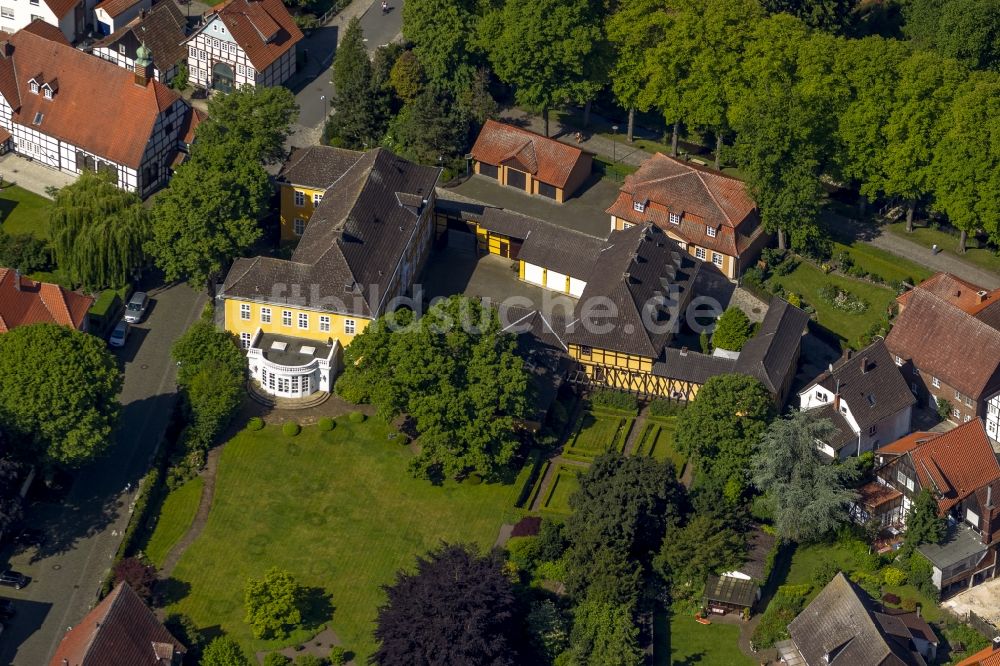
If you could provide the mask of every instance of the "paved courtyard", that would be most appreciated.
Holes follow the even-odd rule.
[[[46,187],[53,187],[60,188],[74,181],[75,177],[13,153],[8,153],[0,157],[0,176],[4,181],[11,182],[38,195],[48,197]]]

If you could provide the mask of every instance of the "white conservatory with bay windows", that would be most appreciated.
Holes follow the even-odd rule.
[[[337,360],[339,356],[339,342],[332,339],[328,345],[307,339],[264,333],[258,328],[247,350],[247,356],[251,377],[265,394],[285,398],[304,398],[318,391],[330,392],[337,373]]]

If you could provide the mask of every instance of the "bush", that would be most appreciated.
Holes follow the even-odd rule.
[[[604,389],[600,389],[593,392],[590,397],[590,401],[593,406],[613,409],[630,412],[636,412],[638,407],[637,399],[634,395],[623,391]]]
[[[347,663],[348,655],[347,651],[341,646],[335,646],[331,649],[328,660],[331,666],[341,666]]]
[[[307,654],[302,654],[297,657],[294,662],[294,666],[325,666],[324,660],[313,655]]]
[[[872,597],[877,599],[881,597],[882,592],[881,589],[883,580],[881,574],[874,574],[863,571],[854,571],[848,577]]]
[[[824,557],[813,572],[812,581],[817,588],[823,588],[834,578],[839,571],[839,567],[830,559]]]
[[[676,415],[682,411],[683,407],[678,403],[662,400],[654,400],[649,403],[648,410],[649,415],[655,417],[668,417]]]
[[[897,587],[905,584],[907,577],[906,572],[898,568],[890,566],[883,569],[882,576],[884,584],[891,587]]]
[[[356,411],[350,413],[348,417],[350,422],[357,424],[364,422],[366,418],[365,414],[361,412]]]
[[[129,557],[120,561],[114,568],[115,583],[126,582],[147,604],[151,601],[153,589],[157,581],[157,575],[156,568],[145,561],[135,557]]]
[[[518,569],[526,571],[533,571],[541,558],[542,549],[542,545],[538,537],[514,537],[509,539],[506,545],[509,560],[516,565]]]
[[[850,254],[845,250],[837,253],[835,259],[841,270],[845,272],[854,266],[854,262]]]
[[[710,338],[708,332],[703,330],[700,334],[699,339],[700,346],[702,354],[709,355],[712,353]]]
[[[820,288],[818,293],[821,299],[836,309],[845,312],[859,314],[867,311],[870,306],[868,302],[855,295],[849,291],[831,284],[826,284]]]
[[[568,576],[568,568],[564,559],[560,559],[555,561],[549,561],[538,564],[535,570],[535,577],[542,580],[551,580],[561,582],[565,582]]]
[[[915,611],[917,606],[917,600],[912,597],[907,597],[902,599],[901,604],[901,608],[906,611],[911,612]]]
[[[19,269],[24,273],[49,270],[53,266],[51,250],[45,241],[41,240],[30,234],[8,234],[0,229],[0,265],[7,267]]]
[[[264,428],[264,422],[262,418],[258,417],[253,417],[248,420],[246,427],[248,431],[258,431]]]
[[[796,292],[790,292],[786,295],[786,299],[789,304],[801,308],[802,304],[801,298]]]
[[[715,347],[730,351],[739,352],[752,335],[753,326],[746,314],[736,306],[729,306],[718,319],[712,338],[712,342]]]
[[[951,402],[944,398],[938,397],[937,399],[936,410],[938,415],[942,420],[946,420],[950,417],[952,410],[952,406]]]
[[[332,418],[326,417],[321,417],[318,422],[318,427],[319,431],[323,432],[327,432],[333,430],[335,426],[335,422]]]
[[[770,267],[773,267],[783,262],[787,254],[786,250],[775,248],[764,248],[761,253],[761,260]]]
[[[297,423],[293,421],[290,421],[283,424],[282,429],[283,434],[287,436],[292,437],[297,436],[301,431],[301,426]]]
[[[473,485],[473,486],[482,484],[483,480],[482,476],[480,474],[473,472],[468,475],[463,481],[468,485]]]
[[[275,652],[267,654],[263,662],[263,666],[287,666],[292,663],[291,659],[279,653]]]
[[[784,585],[779,587],[770,603],[763,614],[759,623],[752,635],[752,641],[757,649],[770,648],[777,642],[788,638],[787,626],[801,611],[805,604],[805,600],[811,590],[811,585]]]
[[[775,276],[785,276],[793,272],[799,266],[799,261],[793,258],[789,257],[779,264],[773,267],[773,272]]]

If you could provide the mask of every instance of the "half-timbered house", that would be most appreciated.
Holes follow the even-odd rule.
[[[296,44],[304,37],[281,0],[229,0],[205,15],[201,26],[187,40],[189,79],[193,85],[226,92],[243,85],[264,86],[276,86],[282,84],[294,73],[296,65]]]
[[[101,59],[25,29],[0,40],[0,139],[19,154],[66,173],[78,174],[85,170],[108,172],[119,187],[145,196],[166,183],[171,172],[170,166],[179,148],[181,131],[190,109],[178,94],[152,78],[152,58],[147,51],[141,54],[132,73]]]
[[[150,11],[142,13],[92,46],[92,53],[125,69],[134,71],[136,55],[140,46],[144,44],[151,51],[153,60],[153,79],[169,84],[177,73],[179,64],[186,61],[188,51],[185,44],[187,23],[175,2],[159,2]]]
[[[0,6],[0,31],[11,33],[24,29],[34,23],[43,23],[57,30],[67,42],[75,42],[84,36],[91,21],[96,0],[5,0]]]

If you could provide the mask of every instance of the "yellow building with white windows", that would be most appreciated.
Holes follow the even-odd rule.
[[[247,353],[251,377],[263,393],[286,398],[297,398],[332,389],[342,349],[374,319],[397,307],[396,298],[407,294],[429,255],[434,234],[433,215],[435,188],[440,169],[415,165],[381,148],[366,153],[333,182],[314,211],[290,260],[268,257],[240,258],[234,262],[217,297],[224,314],[225,329],[237,335]]]
[[[318,145],[304,148],[293,149],[276,178],[280,188],[280,222],[281,238],[283,242],[297,240],[303,235],[306,227],[316,208],[323,199],[328,189],[363,157],[363,152]]]

